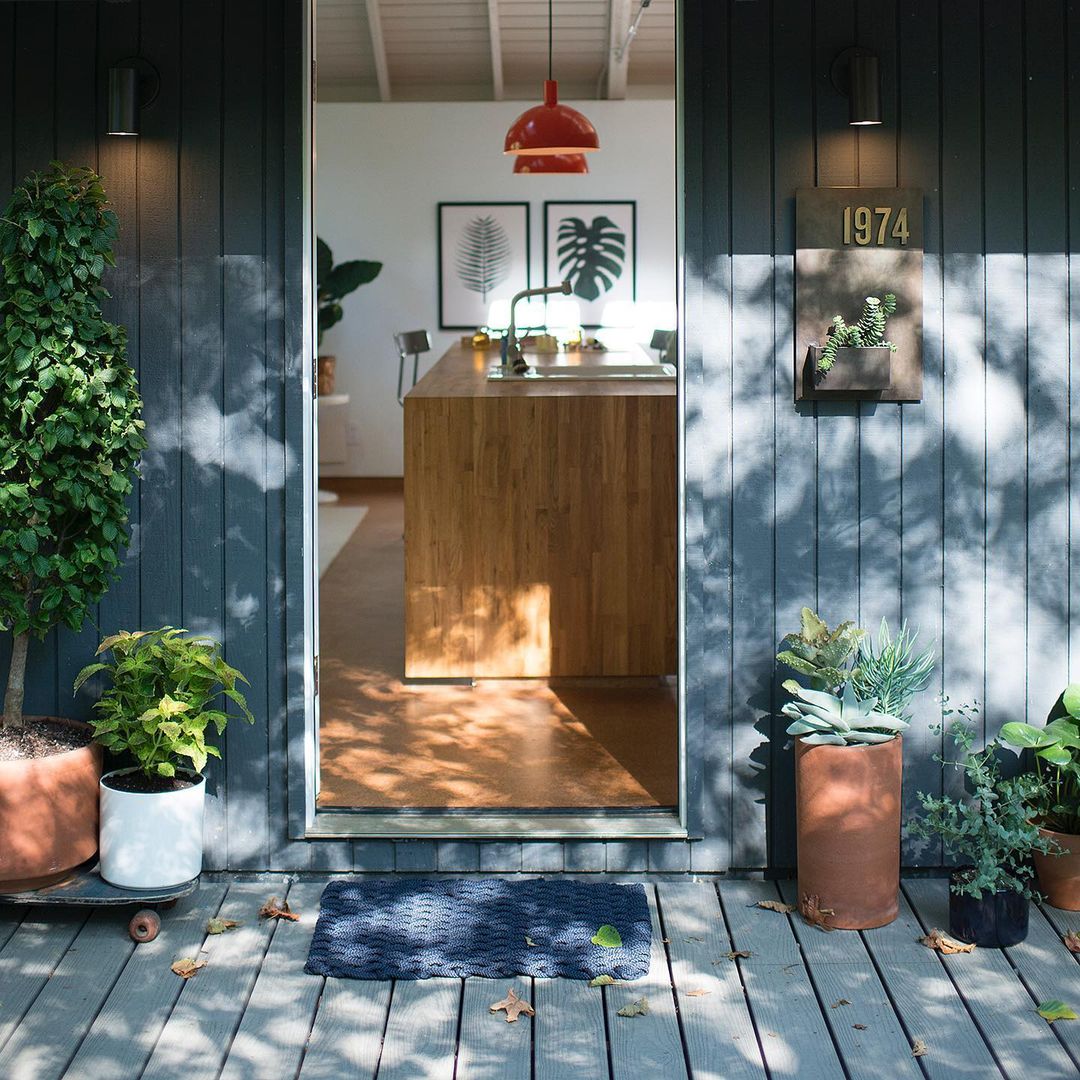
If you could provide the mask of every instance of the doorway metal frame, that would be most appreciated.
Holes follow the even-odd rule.
[[[688,760],[702,761],[703,746],[689,746],[687,717],[686,488],[686,304],[685,99],[684,0],[676,2],[676,232],[678,331],[677,421],[678,425],[678,586],[677,643],[679,802],[675,812],[656,810],[618,812],[578,810],[522,813],[481,811],[378,811],[318,808],[319,764],[317,501],[317,412],[314,393],[317,349],[313,272],[315,265],[315,0],[303,0],[303,94],[301,114],[303,245],[303,330],[300,378],[288,380],[287,395],[291,394],[302,463],[302,523],[292,520],[303,532],[303,618],[288,620],[300,633],[289,633],[289,685],[287,766],[289,835],[293,840],[348,839],[582,840],[683,839],[700,836],[699,816],[688,791]],[[295,393],[301,396],[300,416],[295,413]],[[695,744],[703,725],[693,724]],[[288,591],[299,600],[300,589]]]

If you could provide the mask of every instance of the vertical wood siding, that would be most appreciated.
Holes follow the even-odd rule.
[[[288,840],[286,765],[302,708],[288,680],[301,587],[294,566],[302,527],[296,403],[285,394],[300,364],[300,0],[0,3],[0,145],[0,186],[6,189],[54,156],[100,168],[122,224],[110,315],[129,328],[131,360],[140,372],[151,444],[132,511],[134,541],[117,584],[95,612],[102,632],[168,622],[222,636],[230,659],[252,677],[257,726],[230,728],[225,762],[212,769],[207,866],[432,871],[679,871],[793,865],[792,768],[775,710],[781,698],[771,656],[804,602],[830,618],[911,620],[927,642],[945,643],[936,688],[957,701],[979,700],[989,733],[1007,719],[1038,718],[1066,677],[1080,644],[1071,628],[1080,502],[1072,487],[1080,450],[1071,437],[1071,376],[1080,372],[1080,283],[1070,259],[1080,228],[1080,3],[1070,0],[685,0],[686,458],[688,783],[696,842],[297,842]],[[924,402],[912,405],[791,403],[794,191],[800,185],[918,185],[926,191]],[[140,52],[158,65],[163,87],[137,141],[101,135],[109,63]],[[59,633],[31,652],[30,708],[85,715],[90,702],[67,689],[98,636],[93,626],[80,635]],[[855,132],[827,78],[832,55],[856,41],[882,56],[884,125]],[[928,694],[907,739],[906,801],[942,786]],[[904,844],[908,864],[939,865],[939,848]]]

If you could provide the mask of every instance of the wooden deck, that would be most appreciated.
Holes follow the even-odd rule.
[[[885,1080],[901,1078],[1061,1080],[1080,1075],[1080,1022],[1048,1024],[1036,1014],[1036,1003],[1054,997],[1080,1007],[1080,966],[1060,941],[1065,930],[1080,929],[1080,915],[1033,909],[1030,939],[1014,949],[940,957],[915,941],[927,928],[946,925],[944,881],[907,880],[900,918],[889,927],[865,933],[824,933],[793,918],[754,907],[758,900],[793,897],[788,883],[647,879],[654,916],[653,964],[648,979],[597,989],[565,980],[432,980],[420,982],[366,983],[306,976],[302,971],[324,881],[279,879],[208,884],[167,914],[158,940],[136,948],[125,934],[127,915],[113,910],[0,907],[0,1076],[7,1080],[97,1080],[249,1078],[444,1080],[728,1080],[772,1077]],[[536,1018],[509,1024],[487,1010],[511,984],[536,1007]],[[287,895],[301,922],[259,923],[256,910],[270,894]],[[168,969],[182,956],[205,958],[207,966],[186,983]],[[207,937],[206,920],[214,914],[243,923],[230,933]],[[621,1018],[616,1010],[642,996],[650,1003],[647,1017]],[[925,1056],[912,1057],[914,1040],[926,1043]]]

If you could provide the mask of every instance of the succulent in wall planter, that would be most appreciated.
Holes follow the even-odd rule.
[[[119,227],[95,172],[54,162],[48,172],[31,174],[15,191],[0,217],[0,628],[11,635],[12,646],[0,733],[0,890],[19,891],[56,881],[96,853],[100,748],[92,744],[89,726],[61,718],[24,716],[25,681],[30,640],[43,638],[58,625],[79,631],[88,613],[115,580],[119,549],[127,544],[127,501],[144,442],[135,374],[125,359],[125,330],[102,317],[102,274],[113,262],[112,247]]]
[[[891,360],[897,346],[885,337],[888,318],[896,312],[897,300],[894,294],[886,293],[883,299],[873,296],[866,296],[858,323],[848,325],[842,315],[837,314],[830,325],[824,345],[811,347],[814,389],[820,392],[840,392],[885,390],[891,386]]]
[[[103,640],[96,655],[112,652],[112,663],[99,661],[86,667],[76,678],[76,690],[90,677],[102,673],[112,681],[95,706],[94,736],[112,754],[125,756],[135,764],[113,770],[101,778],[101,820],[100,873],[105,880],[122,887],[140,889],[172,887],[198,877],[202,865],[205,780],[202,773],[209,756],[220,757],[219,749],[207,741],[208,728],[222,735],[230,716],[218,706],[221,694],[234,703],[247,723],[255,721],[237,684],[248,681],[222,658],[220,645],[211,638],[189,636],[186,630],[165,627],[150,632],[121,632]]]

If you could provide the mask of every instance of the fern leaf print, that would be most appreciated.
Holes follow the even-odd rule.
[[[468,290],[479,294],[485,302],[493,289],[507,279],[510,273],[512,249],[510,240],[505,228],[494,216],[487,215],[474,217],[464,226],[455,255],[455,264],[458,277],[462,285]]]
[[[626,260],[626,234],[606,214],[593,218],[589,225],[581,218],[572,216],[560,220],[557,237],[557,255],[562,276],[571,282],[573,294],[587,301],[596,301],[602,294],[610,291],[623,272]]]

